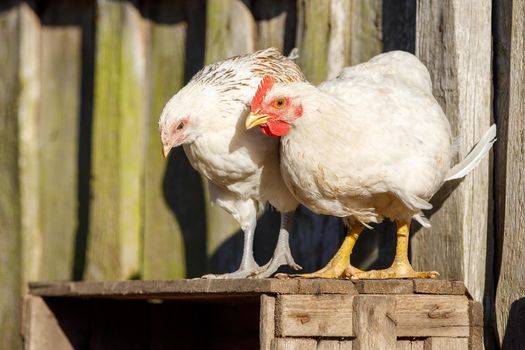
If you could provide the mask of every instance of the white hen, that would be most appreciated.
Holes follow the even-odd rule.
[[[280,265],[287,264],[294,269],[299,269],[291,254],[288,242],[288,234],[291,224],[291,219],[297,203],[286,187],[280,175],[278,152],[278,140],[265,137],[256,131],[247,131],[244,127],[245,118],[249,112],[249,105],[262,77],[266,75],[273,76],[276,81],[291,82],[305,80],[296,63],[281,55],[276,49],[270,48],[252,54],[238,56],[206,66],[194,76],[190,82],[168,101],[161,115],[159,123],[165,156],[174,147],[182,145],[193,167],[208,179],[210,199],[231,214],[239,223],[244,233],[244,248],[240,267],[236,272],[220,275],[207,275],[208,278],[242,278],[250,276],[267,277],[277,270]],[[277,245],[272,260],[261,269],[253,259],[253,237],[256,225],[257,215],[263,211],[266,202],[270,202],[281,214],[281,226]]]
[[[496,139],[494,125],[465,160],[451,169],[452,150],[450,124],[432,93],[430,76],[423,64],[413,55],[399,51],[379,55],[368,62],[345,70],[339,77],[315,87],[307,83],[274,83],[273,78],[264,78],[252,102],[252,113],[246,122],[247,128],[260,125],[266,134],[281,138],[281,171],[288,188],[301,203],[316,213],[333,215],[345,218],[347,225],[353,223],[341,248],[324,269],[304,277],[400,278],[435,277],[437,272],[415,272],[407,259],[409,227],[412,217],[426,227],[430,224],[421,211],[433,207],[428,201],[447,179],[462,177],[477,165]],[[384,217],[395,220],[398,225],[396,255],[393,265],[386,270],[363,272],[351,267],[349,260],[353,246],[364,226],[382,221]]]

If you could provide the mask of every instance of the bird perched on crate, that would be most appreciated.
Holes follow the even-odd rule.
[[[244,246],[241,264],[237,271],[221,275],[207,275],[206,278],[221,278],[268,277],[280,266],[286,264],[296,270],[301,268],[295,262],[289,249],[288,236],[294,211],[298,204],[286,187],[280,175],[278,151],[278,140],[266,138],[255,130],[244,129],[244,121],[249,112],[249,105],[263,76],[272,76],[276,82],[288,82],[303,81],[304,77],[298,66],[290,59],[281,55],[274,47],[254,53],[231,58],[206,66],[193,77],[190,82],[168,101],[160,117],[159,125],[164,154],[166,157],[172,148],[182,145],[191,165],[208,180],[210,199],[231,214],[239,223],[244,233]],[[253,239],[257,217],[263,210],[267,201],[281,213],[281,225],[277,244],[272,261],[260,268],[253,258]]]
[[[332,278],[344,277],[361,278],[432,278],[439,274],[435,271],[417,272],[410,265],[407,255],[410,222],[414,219],[426,227],[431,226],[421,211],[433,207],[428,201],[446,181],[463,177],[477,165],[495,141],[496,129],[494,124],[463,161],[451,168],[452,152],[450,124],[432,93],[431,81],[428,71],[416,57],[408,53],[397,51],[380,55],[363,64],[344,70],[340,76],[316,87],[305,82],[279,83],[271,77],[264,78],[252,102],[250,115],[245,122],[248,129],[258,125],[266,135],[280,137],[281,172],[287,186],[299,201],[314,212],[342,217],[350,228],[340,249],[325,268],[313,273],[298,276]],[[386,216],[397,223],[397,240],[395,260],[389,269],[364,272],[351,267],[349,259],[353,246],[365,226],[382,221]]]

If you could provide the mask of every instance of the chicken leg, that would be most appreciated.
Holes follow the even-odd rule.
[[[355,274],[362,272],[362,271],[354,267],[350,264],[350,258],[352,250],[359,236],[363,232],[364,227],[361,223],[357,223],[349,229],[341,246],[337,252],[324,268],[312,273],[291,275],[281,274],[275,276],[280,278],[287,277],[294,277],[314,279],[315,278],[349,278]]]
[[[413,269],[408,259],[408,249],[409,231],[410,223],[403,221],[396,221],[397,227],[397,234],[396,253],[392,266],[383,270],[374,270],[356,273],[350,277],[354,280],[361,279],[379,279],[402,278],[435,278],[440,274],[436,271],[422,272],[418,272]]]
[[[289,244],[289,233],[292,226],[293,212],[289,212],[287,213],[281,213],[281,225],[279,233],[278,240],[272,259],[265,265],[260,268],[260,272],[253,277],[258,278],[264,278],[269,277],[276,272],[279,267],[286,264],[295,270],[300,270],[301,266],[294,261]]]

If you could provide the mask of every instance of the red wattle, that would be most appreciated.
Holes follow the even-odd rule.
[[[273,119],[269,119],[266,124],[260,126],[262,132],[266,135],[272,137],[279,137],[284,136],[288,133],[290,129],[290,125],[287,123],[283,121]]]

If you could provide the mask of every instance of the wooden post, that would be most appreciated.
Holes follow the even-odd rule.
[[[255,1],[253,11],[256,21],[257,36],[255,50],[264,49],[270,47],[274,47],[278,49],[285,55],[294,47],[295,42],[296,20],[296,0],[282,0],[280,1]]]
[[[39,146],[38,115],[41,88],[40,75],[40,56],[33,53],[40,51],[41,26],[39,17],[27,3],[21,3],[20,8],[20,20],[19,33],[20,59],[19,74],[20,88],[18,106],[19,140],[20,189],[21,221],[21,235],[22,245],[21,249],[23,270],[22,275],[22,288],[25,293],[27,289],[26,283],[31,280],[36,280],[40,278],[42,268],[43,240],[41,222]]]
[[[270,350],[272,341],[275,337],[275,297],[268,295],[261,295],[260,300],[260,326],[259,330],[260,334],[259,338],[260,342],[260,350]]]
[[[21,290],[21,252],[20,223],[21,219],[18,156],[18,134],[19,130],[16,110],[19,86],[18,82],[19,54],[18,40],[19,36],[19,8],[17,2],[11,0],[0,14],[0,156],[0,311],[0,348],[7,349],[19,349],[20,341],[17,331],[19,326],[19,301]]]
[[[82,49],[83,33],[82,22],[89,22],[93,17],[93,10],[86,1],[73,3],[61,0],[49,2],[41,16],[43,23],[40,39],[40,47],[31,49],[40,51],[40,75],[36,80],[41,80],[41,88],[37,129],[39,135],[37,141],[39,153],[39,194],[42,230],[40,270],[39,279],[72,279],[75,251],[75,243],[78,226],[78,173],[79,135],[88,131],[80,129],[81,93],[82,79],[90,79],[82,76],[82,63],[84,59]]]
[[[396,323],[394,318],[395,308],[395,301],[392,297],[386,296],[368,295],[370,296],[357,296],[354,298],[353,327],[356,338],[353,342],[353,350],[394,350],[396,347]]]
[[[168,168],[170,162],[162,156],[158,125],[159,116],[165,104],[184,85],[184,80],[186,25],[183,4],[179,1],[162,1],[151,4],[147,10],[149,14],[150,41],[150,65],[149,74],[151,78],[151,107],[148,116],[148,130],[147,153],[145,162],[144,197],[144,247],[143,278],[150,279],[180,278],[186,276],[185,255],[181,229],[176,214],[169,205],[176,206],[177,202],[171,204],[175,189],[176,183],[184,181],[179,173],[177,180]],[[174,153],[183,149],[174,149]],[[196,221],[201,218],[191,218]]]
[[[143,176],[145,108],[145,45],[140,13],[136,7],[127,2],[99,0],[97,7],[97,34],[95,75],[95,99],[93,129],[92,194],[90,230],[87,255],[86,278],[95,280],[128,278],[140,275],[141,239],[142,182]]]
[[[522,320],[525,290],[525,231],[523,199],[525,191],[525,164],[524,143],[525,123],[524,119],[525,111],[525,43],[523,35],[525,28],[525,1],[521,0],[497,2],[496,32],[497,48],[495,57],[497,70],[495,92],[498,129],[499,133],[498,138],[496,160],[496,178],[495,187],[498,242],[501,249],[500,272],[497,288],[496,303],[496,317],[499,339],[503,344],[503,348],[513,349],[523,338],[522,324],[518,320]],[[508,324],[512,319],[515,324]]]
[[[444,110],[451,124],[453,137],[457,140],[458,155],[453,162],[457,162],[465,156],[475,143],[487,130],[491,122],[491,2],[487,0],[479,1],[474,5],[469,2],[457,0],[448,1],[418,1],[417,15],[416,54],[430,70],[434,88],[434,94]],[[412,239],[412,261],[418,270],[437,270],[443,278],[463,279],[475,300],[482,301],[485,292],[486,280],[490,280],[490,269],[486,270],[486,259],[492,247],[488,242],[489,175],[489,156],[459,184],[448,184],[431,199],[434,206],[433,212],[426,214],[431,216],[432,229],[420,229]],[[448,193],[457,185],[448,199]]]

